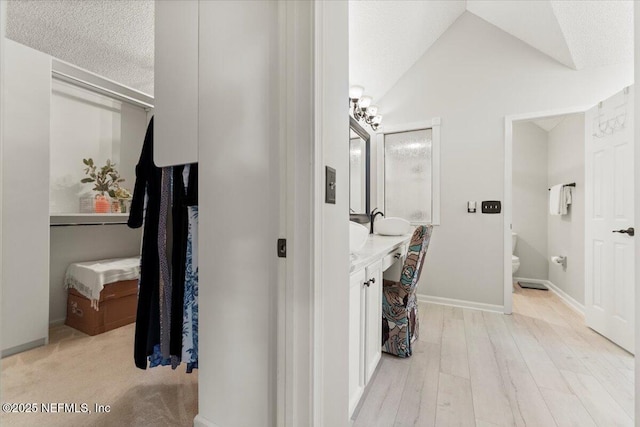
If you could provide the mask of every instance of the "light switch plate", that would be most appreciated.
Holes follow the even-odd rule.
[[[330,204],[336,204],[336,170],[326,165],[325,170],[325,203]]]

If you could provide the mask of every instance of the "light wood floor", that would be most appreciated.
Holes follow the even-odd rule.
[[[0,414],[0,426],[41,426],[45,427],[100,426],[169,426],[173,427],[192,426],[197,410],[197,369],[191,374],[186,374],[184,364],[173,370],[167,366],[141,370],[135,367],[133,359],[134,323],[121,328],[91,337],[66,326],[56,327],[50,330],[50,344],[45,346],[2,359],[1,388],[2,402],[67,403],[88,403],[92,410],[95,403],[111,406],[111,413],[47,413]]]
[[[499,314],[427,304],[420,304],[420,336],[411,358],[402,359],[384,354],[377,371],[356,413],[354,427],[451,426],[580,426],[633,426],[634,406],[634,357],[583,325],[583,318],[567,306],[551,291],[518,289],[514,295],[514,314],[510,316]]]

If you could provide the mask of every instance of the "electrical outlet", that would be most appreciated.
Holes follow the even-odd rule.
[[[482,213],[487,214],[497,214],[501,213],[501,202],[499,201],[482,201]]]

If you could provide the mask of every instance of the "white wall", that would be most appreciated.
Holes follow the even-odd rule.
[[[123,101],[121,108],[121,129],[120,133],[121,137],[120,152],[120,161],[117,168],[121,176],[125,181],[121,183],[123,187],[129,189],[132,194],[135,184],[135,167],[139,160],[141,153],[145,135],[151,112],[150,113],[139,107]]]
[[[199,81],[199,224],[199,314],[199,413],[194,422],[195,426],[246,427],[274,426],[276,418],[277,280],[278,259],[276,253],[279,217],[279,95],[278,3],[274,1],[229,2],[200,2]],[[157,31],[174,32],[174,26],[156,27]]]
[[[548,215],[548,257],[556,255],[568,256],[566,269],[559,265],[549,262],[549,280],[578,302],[584,305],[584,297],[585,285],[584,279],[585,235],[585,203],[584,199],[585,179],[584,149],[585,141],[585,130],[584,114],[568,115],[554,128],[548,134],[548,187],[559,184],[576,182],[576,186],[573,190],[573,200],[567,215],[557,216]]]
[[[316,102],[316,127],[316,142],[321,144],[323,164],[336,169],[336,205],[324,204],[324,190],[315,196],[321,199],[321,221],[322,275],[319,292],[316,296],[320,314],[315,320],[321,324],[322,334],[316,342],[320,356],[317,380],[322,381],[316,388],[321,394],[323,408],[315,408],[324,414],[318,425],[340,427],[348,425],[348,339],[349,243],[349,193],[348,189],[349,165],[348,138],[349,134],[348,105],[347,99],[349,86],[348,77],[349,54],[348,35],[348,3],[344,1],[318,2],[316,9],[316,42],[323,46],[320,56],[316,56],[316,68],[323,73],[316,77],[316,96],[320,96],[321,103]],[[324,186],[324,167],[319,178],[322,189]]]
[[[515,275],[523,278],[548,280],[547,233],[548,201],[547,156],[547,132],[538,126],[530,122],[516,122],[513,126],[513,162],[512,219],[513,231],[519,234],[515,254],[520,258],[520,266]]]
[[[391,125],[422,121],[441,116],[441,224],[434,231],[418,293],[499,305],[503,305],[503,215],[467,214],[466,201],[503,200],[504,115],[517,114],[594,104],[620,90],[633,81],[632,63],[580,71],[570,69],[466,11],[378,103],[383,109],[384,123]]]
[[[5,39],[6,55],[4,82],[6,86],[4,105],[4,141],[2,163],[2,218],[3,267],[2,272],[2,345],[3,355],[45,343],[48,338],[48,286],[49,252],[48,232],[49,222],[48,202],[49,152],[49,126],[51,79],[50,56]]]
[[[51,150],[50,213],[72,213],[79,212],[79,196],[94,195],[93,184],[83,184],[79,181],[86,177],[82,159],[91,157],[100,168],[109,159],[114,163],[124,179],[122,186],[132,191],[135,181],[135,166],[139,158],[147,122],[145,109],[54,79],[51,100]]]

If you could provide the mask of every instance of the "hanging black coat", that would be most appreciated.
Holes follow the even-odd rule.
[[[147,357],[153,353],[153,345],[160,343],[159,304],[159,272],[158,231],[161,191],[161,169],[155,166],[153,159],[153,117],[147,129],[141,155],[136,168],[136,180],[128,223],[129,228],[140,228],[144,222],[143,245],[141,257],[141,272],[139,289],[134,348],[134,359],[137,367],[143,369],[147,368]],[[145,194],[147,198],[146,215],[145,214]]]

